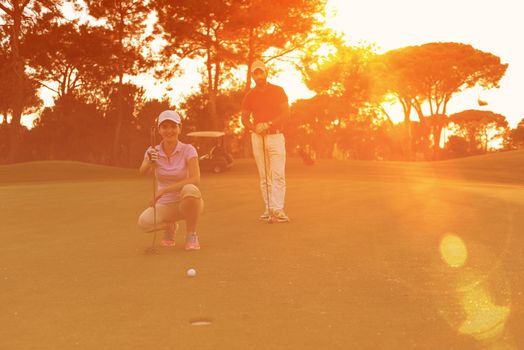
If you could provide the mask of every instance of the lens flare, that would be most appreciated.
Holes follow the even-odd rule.
[[[470,290],[462,296],[461,301],[462,306],[467,316],[466,320],[462,324],[459,329],[459,332],[469,335],[478,340],[484,340],[497,338],[504,330],[505,324],[510,312],[510,308],[506,306],[495,305],[489,293],[481,287],[477,287]]]
[[[450,267],[457,268],[463,266],[467,258],[468,254],[466,246],[462,240],[462,239],[457,236],[453,235],[446,235],[441,240],[439,249],[442,258]]]
[[[509,293],[505,285],[507,281],[502,270],[498,267],[493,269],[487,269],[486,263],[491,262],[491,266],[497,266],[495,257],[475,243],[470,243],[469,249],[461,238],[452,234],[447,234],[441,239],[439,249],[441,258],[448,267],[449,274],[455,282],[451,284],[453,292],[449,293],[448,305],[442,305],[441,315],[447,315],[451,324],[459,333],[470,336],[478,341],[492,343],[500,341],[504,333],[508,317],[511,311]]]

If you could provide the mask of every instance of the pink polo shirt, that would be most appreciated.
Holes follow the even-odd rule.
[[[173,153],[168,157],[161,146],[161,144],[154,147],[159,153],[156,170],[158,186],[158,190],[173,184],[186,178],[189,176],[188,167],[188,162],[190,158],[198,157],[197,151],[192,145],[183,143],[179,141]],[[176,202],[180,200],[180,191],[171,191],[165,193],[158,201],[159,204],[166,204]],[[143,158],[147,159],[147,150]]]

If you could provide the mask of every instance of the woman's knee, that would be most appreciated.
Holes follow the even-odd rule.
[[[180,207],[184,209],[189,208],[198,208],[200,205],[201,199],[196,197],[188,196],[181,200]]]
[[[137,223],[138,226],[142,231],[147,232],[152,230],[153,223],[146,210],[139,216]]]
[[[183,200],[189,197],[190,198],[201,198],[201,193],[199,189],[196,185],[192,184],[185,184],[181,190],[180,194]]]

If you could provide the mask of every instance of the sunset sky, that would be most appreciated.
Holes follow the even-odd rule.
[[[331,10],[336,12],[328,22],[332,27],[345,33],[352,44],[361,41],[377,44],[384,51],[405,46],[422,44],[430,42],[459,42],[472,45],[474,48],[494,54],[500,57],[503,63],[510,63],[505,76],[500,83],[500,89],[481,91],[474,90],[452,99],[448,108],[448,114],[467,109],[476,109],[478,95],[489,104],[481,109],[491,110],[507,117],[512,128],[524,117],[524,107],[521,102],[524,97],[524,48],[520,42],[522,29],[522,15],[524,11],[524,1],[520,0],[403,0],[329,0]]]
[[[485,91],[475,88],[453,98],[448,106],[448,114],[468,109],[479,109],[490,110],[506,116],[511,127],[515,127],[524,116],[524,108],[519,101],[524,98],[524,49],[518,41],[522,25],[519,24],[524,8],[521,0],[452,0],[329,0],[327,22],[330,27],[344,33],[349,44],[356,44],[360,42],[375,43],[381,52],[405,46],[422,44],[430,42],[459,42],[472,45],[474,48],[500,56],[502,63],[509,63],[509,67],[504,78],[500,81],[500,88]],[[308,98],[315,95],[302,84],[300,73],[286,67],[282,72],[269,80],[284,87],[292,102],[300,98]],[[195,65],[187,62],[185,67],[187,73],[169,85],[173,89],[168,93],[176,105],[198,85],[200,78],[195,72]],[[166,84],[155,86],[154,78],[142,76],[139,82],[148,88],[147,97],[159,98],[166,93]],[[398,105],[389,108],[393,118],[400,121],[403,113]],[[487,106],[479,107],[477,103],[478,97],[488,102]]]

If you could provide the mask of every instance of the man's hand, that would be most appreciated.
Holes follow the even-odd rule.
[[[255,128],[255,132],[258,134],[262,135],[263,134],[270,128],[270,124],[266,122],[264,122],[256,124]]]
[[[147,151],[147,155],[150,162],[156,162],[158,159],[158,152],[155,148],[150,146]]]
[[[253,123],[247,120],[242,119],[242,124],[244,127],[245,131],[254,132],[255,132],[255,127]]]

